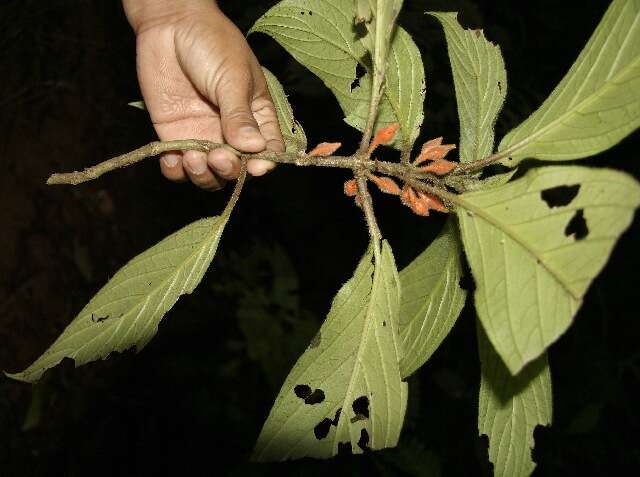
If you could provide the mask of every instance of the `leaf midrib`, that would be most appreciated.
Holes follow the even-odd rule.
[[[504,233],[521,246],[524,250],[528,252],[536,258],[538,264],[542,266],[562,287],[568,293],[576,300],[580,300],[580,295],[573,291],[568,284],[564,282],[563,277],[558,274],[547,262],[543,255],[534,249],[530,248],[528,244],[517,232],[513,230],[507,225],[495,218],[484,209],[476,206],[459,196],[455,196],[455,202],[462,207],[483,219],[491,225]]]

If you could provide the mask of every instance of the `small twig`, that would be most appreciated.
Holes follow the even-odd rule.
[[[247,171],[247,160],[242,158],[241,163],[240,173],[237,180],[232,194],[226,206],[224,211],[224,215],[229,215],[235,206],[239,198],[244,184],[246,179]]]
[[[378,253],[379,247],[379,243],[382,237],[375,215],[373,207],[373,202],[368,190],[366,176],[362,173],[358,173],[356,177],[358,186],[358,190],[362,203],[362,207],[368,227],[370,235],[375,245],[376,254]]]

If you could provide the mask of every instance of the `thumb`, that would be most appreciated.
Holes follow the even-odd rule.
[[[266,146],[266,141],[262,135],[253,114],[251,103],[253,88],[252,79],[248,68],[243,69],[236,66],[217,82],[215,94],[220,111],[223,135],[227,143],[239,150],[245,152],[262,152]]]

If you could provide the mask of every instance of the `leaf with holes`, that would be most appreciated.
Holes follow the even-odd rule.
[[[365,126],[371,98],[372,76],[371,65],[367,57],[367,51],[358,36],[353,17],[353,0],[284,0],[273,7],[257,20],[250,32],[262,32],[272,37],[281,45],[299,62],[320,78],[336,97],[345,115],[346,122],[362,131]],[[423,120],[423,107],[425,92],[424,71],[420,52],[408,33],[398,26],[388,53],[385,86],[375,130],[396,122],[400,123],[400,132],[391,145],[399,149],[414,143]],[[364,75],[357,75],[363,69]]]
[[[616,241],[632,221],[635,208],[640,204],[640,186],[633,178],[622,172],[576,166],[551,166],[532,170],[523,177],[505,185],[475,192],[466,193],[456,198],[462,241],[476,283],[475,304],[481,322],[491,342],[512,373],[517,373],[529,362],[535,359],[568,328],[590,283],[603,267]]]
[[[478,324],[478,343],[481,366],[481,380],[479,398],[478,430],[480,435],[486,435],[489,439],[489,458],[493,465],[493,477],[528,477],[536,467],[531,455],[534,445],[533,432],[538,425],[550,425],[552,420],[552,391],[550,371],[546,353],[531,363],[517,376],[512,376],[488,340],[481,326]]]
[[[305,457],[327,458],[347,450],[356,453],[395,446],[398,440],[406,408],[407,386],[401,379],[398,363],[402,355],[398,336],[399,282],[391,249],[384,240],[378,260],[374,262],[374,253],[372,245],[360,262],[353,276],[339,291],[318,336],[297,362],[284,383],[259,437],[252,457],[258,461],[280,461]]]
[[[561,161],[591,156],[609,148],[640,126],[640,0],[614,0],[589,41],[565,77],[539,109],[503,139],[499,146],[499,152],[511,157],[502,161],[505,165],[512,166],[529,157],[553,161]]]
[[[293,112],[283,88],[281,84],[278,80],[270,71],[263,67],[263,72],[267,81],[267,85],[276,110],[278,121],[287,152],[292,152],[305,151],[307,146],[307,139],[301,124],[294,119]]]
[[[466,293],[459,285],[462,272],[460,256],[461,248],[455,227],[449,220],[440,235],[399,274],[402,293],[400,307],[400,335],[403,346],[404,354],[400,364],[401,376],[405,378],[417,370],[427,361],[449,333],[458,317],[465,303]]]
[[[500,48],[487,40],[481,30],[466,30],[457,22],[457,13],[429,13],[439,20],[445,31],[457,99],[460,127],[460,162],[474,162],[493,153],[494,137],[494,129],[498,114],[503,105],[507,89],[507,81],[505,67]]]
[[[37,381],[46,370],[58,364],[66,357],[74,359],[77,366],[106,357],[112,352],[125,350],[135,345],[139,352],[157,332],[159,323],[164,315],[177,301],[181,295],[190,293],[197,287],[215,254],[221,236],[228,218],[226,214],[197,221],[174,233],[136,257],[117,272],[67,327],[60,336],[35,362],[22,372],[7,375],[14,379],[29,382]]]

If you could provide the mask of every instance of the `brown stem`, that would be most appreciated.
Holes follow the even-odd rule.
[[[197,150],[203,152],[222,147],[228,149],[237,154],[244,160],[253,159],[266,159],[277,163],[292,164],[299,166],[313,166],[350,169],[376,172],[400,178],[407,176],[424,178],[428,179],[430,175],[426,175],[417,170],[407,171],[408,165],[367,159],[365,155],[314,157],[299,153],[288,153],[268,151],[255,154],[242,154],[228,145],[215,143],[210,141],[190,139],[186,140],[159,142],[153,142],[128,153],[113,158],[81,171],[54,174],[47,180],[47,184],[66,184],[75,185],[95,179],[110,171],[129,166],[148,158],[169,151]]]
[[[461,175],[476,171],[484,168],[496,162],[509,156],[512,151],[508,150],[500,153],[496,153],[477,161],[468,163],[460,164],[452,171],[452,174],[457,175]]]
[[[368,227],[371,238],[374,242],[376,254],[378,253],[379,247],[379,243],[382,237],[375,215],[373,207],[373,202],[368,190],[366,177],[363,173],[359,172],[356,176],[358,187],[358,192],[362,202],[362,207]]]

